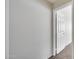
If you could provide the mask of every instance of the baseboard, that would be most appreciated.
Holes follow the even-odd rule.
[[[47,59],[55,58],[56,57],[52,55],[52,56]]]

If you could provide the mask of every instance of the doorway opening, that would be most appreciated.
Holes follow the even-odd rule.
[[[72,3],[71,2],[64,4],[64,5],[54,9],[54,13],[53,11],[54,17],[54,23],[55,25],[54,26],[55,30],[54,28],[55,33],[54,31],[55,36],[54,41],[54,55],[57,55],[58,54],[63,50],[69,45],[72,45],[72,33],[73,35],[72,31],[72,27],[73,29],[72,24]],[[72,51],[72,48],[71,49]],[[71,53],[71,55],[72,55],[72,54]]]

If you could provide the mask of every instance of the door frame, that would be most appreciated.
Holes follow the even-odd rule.
[[[72,44],[75,44],[74,43],[74,38],[73,40],[74,36],[74,25],[73,27],[74,23],[73,14],[74,16],[73,11],[73,1],[69,1],[71,2],[68,2],[60,6],[53,9],[53,55],[56,56],[57,54],[57,18],[56,11],[67,6],[72,4]],[[74,49],[75,48],[72,48],[72,52]],[[73,57],[73,52],[72,55]],[[73,45],[73,46],[74,46],[75,45]]]

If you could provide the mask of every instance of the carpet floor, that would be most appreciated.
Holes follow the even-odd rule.
[[[56,56],[49,59],[72,59],[72,44],[69,44],[67,47]]]

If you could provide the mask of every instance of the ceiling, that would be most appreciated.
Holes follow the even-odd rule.
[[[52,3],[64,1],[72,1],[70,0],[47,0],[51,3]]]
[[[53,3],[57,0],[47,0],[51,3]]]

